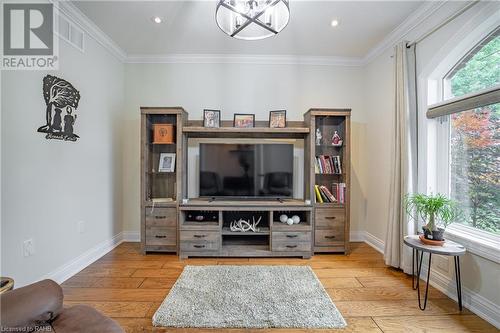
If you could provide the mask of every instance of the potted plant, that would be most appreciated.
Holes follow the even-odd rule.
[[[459,217],[460,213],[457,203],[441,194],[433,195],[417,194],[406,195],[405,200],[406,210],[409,216],[415,219],[419,215],[426,224],[422,227],[424,232],[424,238],[439,241],[444,241],[443,236],[446,226]]]

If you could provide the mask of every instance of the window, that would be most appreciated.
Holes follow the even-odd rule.
[[[463,218],[457,221],[482,230],[500,234],[500,103],[491,105],[451,115],[450,130],[450,197],[458,202],[464,213]]]
[[[449,175],[450,187],[450,197],[458,202],[464,211],[464,216],[459,222],[486,231],[500,234],[500,102],[466,111],[452,114],[450,124],[450,170]],[[500,84],[500,37],[497,30],[479,44],[453,68],[447,78],[449,88],[452,96],[461,96]]]
[[[453,67],[449,73],[445,77],[445,98],[458,97],[500,84],[500,28],[497,29],[475,47]]]

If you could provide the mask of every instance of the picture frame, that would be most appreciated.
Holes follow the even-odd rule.
[[[203,123],[204,127],[211,128],[219,128],[220,126],[220,114],[221,114],[220,110],[204,109],[203,112]]]
[[[286,110],[275,110],[269,112],[269,127],[272,128],[285,128],[287,123],[286,122]]]
[[[250,128],[255,127],[255,114],[234,114],[233,127],[238,128]]]
[[[174,153],[161,153],[159,159],[158,173],[159,172],[174,172],[175,170],[175,164],[176,154]]]

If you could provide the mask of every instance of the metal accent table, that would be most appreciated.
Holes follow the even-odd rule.
[[[428,295],[429,280],[430,274],[432,254],[435,254],[454,257],[456,284],[459,309],[462,311],[462,298],[461,285],[460,262],[459,257],[465,254],[466,250],[464,246],[452,241],[446,240],[443,246],[438,246],[426,245],[421,242],[418,235],[404,236],[404,244],[412,248],[412,288],[418,292],[418,296],[419,308],[425,311]],[[424,252],[429,253],[429,259],[425,294],[423,307],[421,303],[420,286],[420,275]],[[415,274],[415,261],[417,268],[417,274]],[[419,256],[419,251],[420,253],[420,259]]]

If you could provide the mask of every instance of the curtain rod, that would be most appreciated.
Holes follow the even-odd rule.
[[[469,9],[478,3],[479,3],[480,0],[473,0],[473,1],[469,3],[461,9],[459,10],[440,24],[416,40],[410,43],[407,43],[407,47],[410,47],[418,43],[419,43],[449,23]]]

